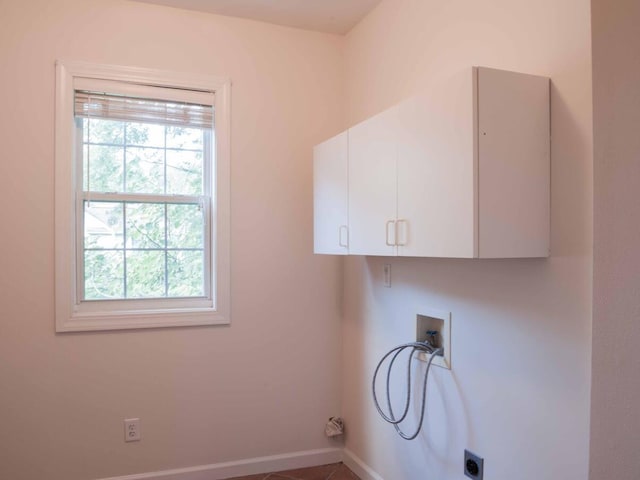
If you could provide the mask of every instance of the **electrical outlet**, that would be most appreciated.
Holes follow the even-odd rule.
[[[464,456],[464,475],[475,480],[483,480],[483,473],[484,459],[465,449]]]
[[[132,418],[124,420],[125,434],[125,442],[141,441],[140,418]]]
[[[384,286],[388,288],[392,287],[391,286],[391,264],[386,264],[385,263],[383,272],[384,274]]]

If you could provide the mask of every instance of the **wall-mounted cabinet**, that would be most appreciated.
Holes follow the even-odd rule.
[[[480,258],[543,257],[549,256],[550,168],[550,107],[548,78],[485,68],[473,68],[434,83],[428,91],[401,103],[359,124],[332,140],[336,154],[330,153],[326,142],[316,148],[314,181],[315,185],[316,225],[328,220],[327,206],[338,197],[326,201],[328,176],[317,165],[330,163],[325,155],[341,166],[344,183],[332,182],[342,203],[347,198],[348,219],[340,218],[341,224],[316,230],[316,253],[344,253],[366,255]],[[317,247],[326,243],[323,231],[341,231],[349,244],[339,252],[322,251]]]

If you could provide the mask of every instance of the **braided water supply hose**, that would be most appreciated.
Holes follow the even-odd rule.
[[[372,391],[375,406],[378,412],[385,421],[393,425],[399,436],[406,440],[412,440],[416,438],[421,431],[426,409],[426,397],[428,376],[432,363],[436,356],[443,354],[443,349],[434,347],[429,342],[412,342],[396,346],[384,355],[376,367],[372,382]],[[411,365],[415,352],[425,352],[431,355],[427,363],[426,369],[423,382],[420,415],[417,428],[414,433],[410,435],[403,432],[399,425],[406,418],[409,408],[411,396]],[[407,365],[407,393],[404,410],[400,418],[397,419],[392,409],[390,390],[390,379],[393,366],[398,356],[406,349],[412,349],[409,358]],[[386,396],[388,411],[388,415],[381,409],[378,399],[376,389],[376,380],[381,367],[387,358],[393,355],[389,363],[386,378]]]

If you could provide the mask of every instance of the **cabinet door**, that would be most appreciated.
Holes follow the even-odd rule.
[[[398,172],[398,255],[421,257],[461,257],[470,258],[474,256],[474,190],[475,186],[474,159],[473,76],[469,67],[440,80],[432,80],[425,93],[399,104]]]
[[[396,185],[397,129],[397,108],[394,107],[355,126],[349,130],[349,187],[350,253],[362,255],[395,255]]]
[[[348,168],[348,132],[343,133],[324,142],[314,148],[314,253],[325,254],[348,254],[348,186],[347,182]]]
[[[484,258],[536,257],[547,257],[549,253],[550,197],[550,98],[548,78],[486,68],[477,68],[478,104],[479,212],[479,257]]]

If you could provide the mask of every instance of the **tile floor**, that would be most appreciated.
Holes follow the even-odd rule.
[[[342,463],[337,463],[320,466],[277,472],[265,474],[261,474],[234,478],[229,480],[321,480],[361,480]]]

